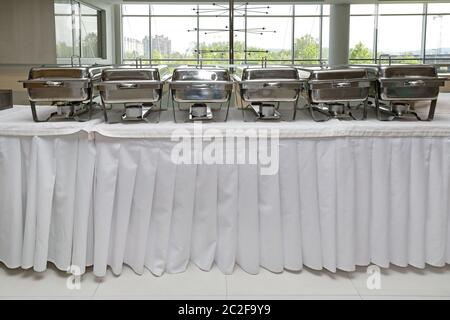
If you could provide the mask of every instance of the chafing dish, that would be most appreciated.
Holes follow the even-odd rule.
[[[101,71],[107,67],[95,66],[44,66],[32,68],[29,73],[28,80],[22,81],[23,87],[27,89],[34,122],[43,122],[51,120],[72,120],[83,121],[78,117],[82,114],[88,112],[90,120],[93,104],[93,100],[98,94],[95,88],[95,84],[99,82],[101,77]],[[43,103],[45,102],[57,106],[57,111],[53,113],[46,119],[42,120],[38,119],[36,108],[37,103]]]
[[[387,66],[379,66],[376,71],[378,78],[373,95],[375,99],[375,106],[378,119],[384,121],[407,118],[412,116],[415,119],[421,121],[431,121],[434,117],[440,86],[444,86],[447,79],[438,76],[436,67],[429,65],[389,65]],[[418,101],[431,101],[429,112],[427,118],[423,119],[413,110],[413,104]]]
[[[190,104],[187,120],[193,121],[198,120],[217,120],[213,113],[221,111],[223,103],[227,103],[225,118],[222,120],[227,121],[230,106],[233,84],[228,70],[220,67],[205,67],[201,68],[193,67],[179,67],[174,70],[172,78],[169,82],[169,95],[172,99],[172,106],[174,113],[174,119],[176,123],[175,103],[180,111],[187,111],[182,108],[182,104]],[[219,104],[219,108],[212,108],[209,104]]]
[[[307,96],[310,113],[314,121],[326,121],[332,118],[343,119],[358,119],[354,116],[354,112],[362,106],[362,115],[359,119],[364,120],[367,116],[367,110],[370,87],[374,79],[369,76],[369,72],[364,68],[356,68],[338,67],[340,68],[319,69],[315,69],[308,70],[299,68],[300,71],[310,71],[308,83],[309,90]],[[321,118],[317,117],[317,113],[326,116]]]
[[[282,116],[279,111],[281,102],[293,104],[293,119],[295,119],[300,90],[306,86],[306,80],[300,79],[298,71],[294,68],[290,67],[277,67],[245,67],[240,69],[233,77],[239,86],[240,97],[254,113],[256,117],[254,120],[281,120]],[[246,108],[242,108],[244,121],[247,121],[244,112]]]
[[[108,118],[107,105],[124,104],[125,110],[121,117],[122,121],[150,121],[149,115],[154,110],[158,111],[158,121],[161,108],[161,104],[164,82],[169,78],[168,68],[165,66],[150,66],[141,68],[121,67],[102,70],[102,80],[97,86],[100,92],[105,120],[108,123]],[[158,108],[154,105],[159,101]]]

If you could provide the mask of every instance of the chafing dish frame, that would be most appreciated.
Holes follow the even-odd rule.
[[[177,104],[177,109],[180,111],[188,111],[181,108],[181,103],[190,103],[192,104],[189,110],[189,115],[185,120],[185,122],[192,121],[216,121],[213,115],[211,107],[207,104],[219,104],[218,111],[222,110],[223,104],[226,103],[226,110],[223,122],[228,120],[229,113],[233,88],[233,82],[228,75],[229,80],[174,80],[173,76],[168,80],[169,88],[168,99],[173,111],[173,117],[175,124],[177,121],[175,104]],[[218,98],[202,99],[180,99],[176,97],[176,90],[195,89],[201,90],[214,89],[214,87],[219,88],[218,90],[224,92],[224,97],[219,99]],[[230,73],[227,69],[220,67],[192,67],[182,66],[174,70],[174,73],[181,70],[196,71],[194,70],[214,72],[215,70],[224,71],[228,74]],[[197,117],[192,114],[192,109],[198,106],[200,106],[207,109],[204,116]]]
[[[368,71],[364,68],[357,68],[365,71],[367,77],[361,78],[350,78],[346,79],[342,78],[336,79],[313,79],[314,71],[331,71],[350,70],[355,71],[344,66],[344,68],[340,67],[335,69],[321,69],[317,70],[302,68],[298,68],[299,71],[310,72],[310,76],[308,80],[308,88],[307,92],[308,108],[312,119],[316,122],[325,122],[331,119],[348,119],[361,121],[367,119],[369,100],[369,92],[372,84],[375,80],[374,78],[370,77]],[[324,89],[332,90],[347,89],[366,89],[368,93],[361,97],[352,97],[347,99],[343,98],[339,99],[319,99],[315,98],[315,93],[319,90],[323,90]],[[358,108],[362,107],[363,114],[361,118],[356,118],[352,113],[352,109],[350,104],[355,102],[359,103]],[[342,107],[343,112],[335,112],[329,109],[333,105]],[[316,117],[316,112],[325,116],[325,119],[320,119]]]
[[[30,68],[28,80],[19,81],[28,92],[30,105],[34,122],[47,122],[52,119],[63,120],[74,120],[80,122],[89,121],[92,117],[92,109],[95,104],[93,100],[96,96],[95,91],[95,82],[99,81],[101,72],[93,74],[93,70],[100,70],[108,67],[98,65],[82,66],[80,61],[80,66],[74,66],[72,57],[72,65],[43,65],[37,68]],[[62,99],[34,99],[30,94],[30,89],[43,88],[47,89],[56,88],[77,88],[84,89],[83,96],[78,99],[72,99],[69,97]],[[47,78],[32,78],[33,72],[38,69],[58,70],[58,68],[63,69],[85,69],[87,77],[83,78],[62,78],[55,77]],[[39,119],[36,107],[38,102],[49,102],[58,107],[69,107],[70,111],[69,116],[61,117],[59,110],[50,114],[46,119]],[[88,112],[88,120],[80,119],[79,116]],[[76,110],[76,106],[81,106],[80,110]]]
[[[123,104],[125,108],[125,113],[121,116],[121,120],[126,122],[139,121],[151,122],[148,117],[153,112],[157,112],[158,116],[155,122],[158,123],[160,120],[160,112],[167,110],[162,108],[163,92],[164,85],[169,77],[161,71],[166,69],[166,66],[148,66],[142,65],[134,67],[125,65],[106,70],[102,74],[102,79],[104,79],[104,73],[111,72],[118,72],[149,71],[157,74],[158,79],[141,79],[129,77],[131,79],[103,80],[97,84],[98,89],[100,93],[102,109],[105,122],[110,123],[108,118],[107,105],[119,104]],[[134,99],[119,98],[113,99],[107,99],[105,96],[108,90],[117,92],[124,90],[130,91],[133,90],[148,90],[152,93],[152,97],[146,97],[140,101],[139,96]],[[127,108],[139,108],[141,112],[139,117],[131,117],[127,116]],[[154,108],[156,102],[157,108]]]
[[[294,71],[296,75],[296,79],[281,78],[251,79],[243,79],[238,74],[233,74],[233,79],[238,85],[240,89],[240,96],[243,101],[250,104],[241,108],[241,109],[244,122],[248,122],[245,116],[245,111],[250,107],[256,115],[255,121],[266,121],[283,120],[281,115],[279,112],[281,102],[293,102],[293,115],[291,121],[295,121],[298,108],[298,104],[300,97],[300,92],[306,88],[307,83],[305,79],[299,79],[297,70],[294,68],[281,66],[264,67],[244,67],[242,71],[243,75],[249,70],[255,70],[286,71],[284,70]],[[289,97],[283,98],[279,97],[275,98],[271,97],[250,97],[247,90],[260,90],[269,89],[274,90],[284,88],[294,91],[295,93],[294,97]],[[263,107],[270,103],[274,103],[274,116],[267,116],[263,114]]]
[[[418,75],[394,77],[384,77],[380,76],[382,68],[386,68],[390,67],[395,68],[430,68],[433,66],[427,65],[387,65],[385,66],[378,66],[376,71],[377,75],[377,80],[374,89],[373,97],[375,102],[375,108],[377,119],[381,121],[390,121],[398,119],[403,119],[405,115],[413,115],[417,121],[432,121],[434,118],[440,86],[444,86],[447,78],[438,76],[435,66],[435,76],[422,76]],[[421,97],[389,97],[384,91],[388,88],[433,88],[437,91],[433,96]],[[415,111],[410,110],[409,103],[419,101],[430,101],[429,109],[427,117],[425,118],[420,117]],[[400,114],[393,111],[393,104],[404,104],[408,105],[408,109]],[[381,115],[386,112],[389,116],[385,118]],[[387,108],[382,106],[386,106],[387,103]]]

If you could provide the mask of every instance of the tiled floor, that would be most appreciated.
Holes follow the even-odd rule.
[[[353,273],[339,272],[334,274],[327,271],[315,271],[308,269],[298,272],[286,272],[275,274],[262,269],[259,275],[249,275],[237,267],[233,275],[224,275],[215,267],[209,272],[205,272],[192,265],[182,274],[166,274],[158,278],[147,271],[141,277],[125,266],[122,275],[116,277],[110,273],[103,279],[95,278],[90,270],[82,277],[80,290],[69,290],[66,285],[69,275],[50,266],[46,272],[40,274],[26,270],[10,270],[0,263],[0,299],[145,299],[359,299],[450,299],[450,266],[439,268],[428,267],[424,270],[393,267],[380,271],[380,289],[369,290],[366,283],[369,276],[365,267],[360,267]]]

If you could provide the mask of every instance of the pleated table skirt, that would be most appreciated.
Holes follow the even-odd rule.
[[[281,139],[279,143],[279,170],[274,175],[261,175],[259,164],[177,164],[170,158],[175,142],[162,139],[129,139],[109,138],[98,135],[90,139],[84,132],[65,136],[33,137],[0,137],[0,261],[10,268],[33,268],[37,271],[44,271],[50,261],[63,271],[72,265],[79,266],[84,273],[86,266],[93,265],[95,275],[104,276],[108,267],[116,274],[120,274],[125,263],[140,275],[146,268],[156,275],[183,272],[190,261],[207,271],[215,264],[226,274],[232,274],[235,264],[255,275],[262,267],[274,272],[301,269],[305,266],[316,269],[353,271],[357,265],[375,264],[387,268],[390,263],[401,266],[411,265],[422,268],[427,264],[441,266],[450,262],[450,137],[352,137]]]

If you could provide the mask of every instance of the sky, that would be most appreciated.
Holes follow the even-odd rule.
[[[292,14],[292,6],[286,5],[270,5],[269,10],[265,6],[255,5],[248,13],[248,28],[266,28],[268,32],[261,35],[252,33],[248,34],[248,46],[256,46],[269,49],[290,49],[291,45],[292,27],[290,18],[261,17],[250,17],[256,14],[264,14],[265,10],[273,14]],[[422,16],[380,16],[379,21],[378,46],[379,52],[388,52],[421,50]],[[197,19],[193,17],[154,17],[151,22],[152,35],[166,35],[171,39],[172,50],[184,53],[196,40],[196,33],[188,30],[194,30],[197,26]],[[427,44],[428,48],[437,48],[441,43],[443,47],[450,47],[450,16],[441,16],[435,15],[428,18]],[[369,49],[373,47],[374,18],[370,16],[352,16],[351,21],[350,48],[361,40]],[[149,34],[149,19],[145,17],[123,17],[123,32],[125,37],[129,36],[141,40]],[[296,18],[295,25],[295,36],[300,37],[305,34],[310,34],[317,38],[319,37],[319,18]],[[151,5],[152,13],[166,15],[195,14],[196,5]],[[406,5],[388,4],[380,6],[380,13],[384,14],[415,13],[421,13],[423,9],[423,4],[410,4]],[[228,18],[223,16],[215,18],[201,17],[200,29],[221,29],[225,30],[228,26]],[[201,31],[200,36],[200,41],[211,42],[228,41],[228,32],[215,32]],[[320,7],[316,5],[295,5],[295,14],[320,14]],[[124,13],[146,15],[149,10],[149,5],[128,5],[123,7]],[[372,14],[375,9],[374,5],[352,5],[351,10],[352,14]],[[58,39],[71,39],[71,28],[68,21],[63,27],[59,23],[57,30]],[[433,13],[444,12],[450,13],[450,3],[429,4],[429,12]],[[242,16],[242,11],[237,11],[235,21],[235,29],[243,29],[244,20]],[[324,35],[323,43],[324,47],[328,47],[328,18],[324,18]],[[243,40],[244,35],[238,31],[236,39]],[[218,8],[211,6],[204,6],[204,11]],[[216,14],[214,13],[201,11],[201,14]],[[326,5],[325,14],[329,10]],[[224,11],[216,12],[223,15]]]

